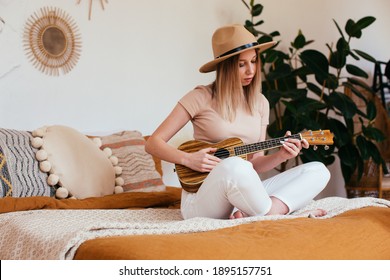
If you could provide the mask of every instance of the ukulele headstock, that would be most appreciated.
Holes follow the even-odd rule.
[[[328,130],[319,130],[315,131],[307,130],[309,131],[302,132],[301,135],[302,138],[307,140],[310,145],[314,145],[315,147],[314,146],[315,150],[317,145],[325,145],[325,149],[329,149],[328,145],[332,145],[334,143],[333,140],[333,133],[332,133]]]

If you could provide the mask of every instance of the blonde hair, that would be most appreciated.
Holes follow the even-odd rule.
[[[235,120],[237,110],[243,101],[245,109],[252,115],[258,110],[258,102],[259,94],[261,94],[261,78],[260,57],[257,57],[256,72],[252,82],[247,86],[243,87],[240,80],[239,69],[239,54],[223,61],[217,65],[216,74],[216,79],[212,85],[213,97],[216,101],[216,109],[222,118],[231,122]],[[244,95],[244,100],[241,99]]]

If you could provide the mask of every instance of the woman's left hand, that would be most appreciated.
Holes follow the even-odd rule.
[[[279,152],[280,152],[283,159],[286,160],[293,158],[299,155],[300,152],[302,148],[306,148],[305,149],[309,148],[309,144],[306,139],[301,140],[293,138],[286,138],[284,142],[283,140],[282,147]],[[288,131],[287,130],[286,136],[290,136],[292,132]]]

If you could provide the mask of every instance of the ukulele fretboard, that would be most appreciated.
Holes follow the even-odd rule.
[[[235,155],[244,155],[254,153],[259,151],[271,149],[282,145],[281,141],[282,141],[288,138],[292,138],[301,140],[302,139],[300,134],[293,134],[295,135],[281,137],[268,140],[261,142],[250,144],[234,147],[234,151]]]

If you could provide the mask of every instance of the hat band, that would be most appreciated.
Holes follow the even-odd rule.
[[[252,43],[246,44],[233,49],[229,51],[224,53],[221,55],[215,58],[217,59],[231,54],[236,52],[255,46],[260,44],[258,42],[254,42]]]

